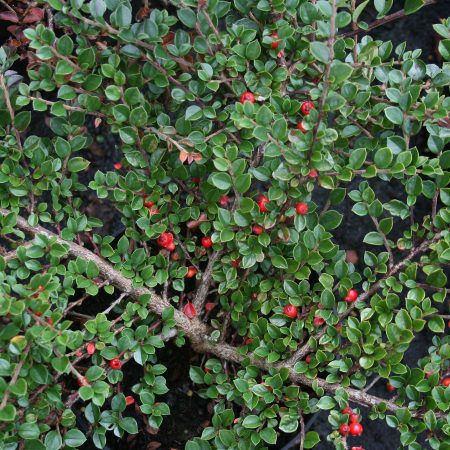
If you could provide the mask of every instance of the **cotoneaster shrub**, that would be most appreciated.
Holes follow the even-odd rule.
[[[386,420],[405,448],[420,449],[419,435],[434,449],[450,448],[448,413],[450,401],[447,274],[450,261],[450,156],[449,145],[450,20],[435,25],[443,66],[422,62],[420,50],[373,39],[364,32],[375,26],[362,20],[370,8],[386,23],[393,1],[305,0],[166,1],[167,9],[145,8],[133,12],[128,0],[52,0],[36,2],[31,9],[17,2],[0,16],[14,23],[16,54],[7,45],[1,49],[0,174],[0,221],[2,252],[0,259],[0,428],[2,449],[45,449],[76,448],[90,438],[98,449],[118,437],[126,449],[128,434],[145,433],[146,425],[157,430],[171,411],[162,396],[166,393],[165,368],[158,360],[169,340],[205,355],[189,370],[195,393],[215,405],[210,424],[186,444],[187,450],[268,448],[281,433],[301,432],[301,448],[320,448],[318,432],[305,430],[305,417],[324,409],[329,415],[329,439],[339,449],[364,448],[364,427],[371,427],[368,417],[361,423],[361,405],[370,407],[370,420]],[[333,235],[343,222],[342,206],[351,204],[351,213],[343,219],[356,225],[363,219],[372,227],[360,244],[370,246],[357,267]],[[403,359],[416,335],[430,335],[428,354],[409,366]],[[117,236],[102,234],[101,209],[113,207],[123,228]],[[107,140],[107,162],[99,160],[90,149],[97,134]],[[92,308],[108,293],[110,306],[94,315],[82,314],[86,305]],[[429,0],[405,0],[403,15],[413,13]],[[387,385],[385,399],[370,394],[375,383]],[[141,368],[132,374],[125,369],[131,359]],[[417,202],[428,206],[426,215],[416,213]],[[387,186],[396,191],[395,199],[383,194]],[[80,414],[90,426],[80,429]]]

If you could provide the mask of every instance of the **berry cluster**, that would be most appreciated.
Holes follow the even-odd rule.
[[[339,427],[339,431],[342,436],[345,437],[349,435],[354,436],[361,436],[364,430],[360,422],[360,416],[353,412],[352,408],[348,407],[345,407],[342,414],[350,416],[348,418],[349,422],[343,424]]]

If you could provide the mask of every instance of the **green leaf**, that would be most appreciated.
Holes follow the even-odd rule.
[[[260,56],[261,52],[261,48],[260,44],[258,40],[254,40],[247,45],[245,51],[245,56],[250,60],[255,60]]]
[[[68,168],[69,172],[79,172],[86,169],[89,165],[91,163],[87,160],[81,157],[74,157],[69,160],[68,164]]]
[[[339,84],[341,83],[350,77],[353,71],[353,69],[349,64],[336,60],[334,60],[331,66],[331,70],[330,75],[334,77],[335,79],[335,83]]]
[[[324,63],[328,63],[330,59],[330,52],[328,47],[323,42],[319,42],[315,41],[310,43],[310,50],[314,57],[318,60]]]
[[[7,404],[4,408],[0,410],[0,422],[10,422],[15,420],[16,416],[16,407],[10,404]]]
[[[392,150],[388,147],[385,147],[381,148],[375,153],[374,160],[375,163],[378,168],[385,168],[389,167],[392,162],[393,158]]]
[[[393,123],[397,125],[401,125],[403,122],[403,113],[400,108],[392,106],[388,106],[390,107],[385,108],[384,112],[387,118]]]
[[[185,115],[185,119],[189,121],[193,121],[197,120],[201,118],[203,113],[200,107],[196,105],[190,105],[186,110]]]
[[[244,428],[253,429],[255,429],[261,426],[262,424],[260,417],[256,415],[250,415],[246,416],[242,424]]]
[[[273,428],[266,428],[262,430],[258,433],[263,441],[269,444],[276,444],[277,438],[277,434]]]
[[[229,174],[225,173],[215,173],[210,176],[210,181],[213,185],[219,189],[224,190],[228,190],[232,185],[232,180]]]
[[[29,111],[23,111],[16,114],[14,121],[14,125],[17,130],[21,132],[25,131],[28,127],[31,121],[31,112]]]
[[[320,438],[317,432],[313,431],[306,432],[304,444],[304,448],[307,449],[313,448],[316,444],[320,442]]]
[[[45,444],[47,449],[50,450],[59,450],[62,446],[62,438],[60,434],[56,431],[52,430],[48,432],[45,438]]]
[[[180,8],[182,9],[178,9],[177,13],[178,17],[183,24],[189,28],[195,28],[195,26],[197,18],[195,13],[189,8]]]
[[[79,447],[85,443],[86,442],[86,438],[85,436],[80,430],[76,429],[70,429],[64,436],[64,441],[65,445],[67,445],[71,447]]]
[[[137,434],[138,432],[138,426],[136,420],[132,417],[125,417],[119,422],[119,426],[127,432],[127,433],[132,434]]]
[[[328,410],[332,409],[335,405],[336,403],[334,399],[332,397],[328,396],[324,396],[320,398],[317,404],[317,407],[320,409],[324,410]]]
[[[372,245],[383,245],[383,238],[381,234],[377,232],[370,232],[365,235],[363,242]]]
[[[425,0],[406,0],[405,2],[404,11],[405,9],[405,14],[408,15],[413,13],[417,11],[425,5]]]

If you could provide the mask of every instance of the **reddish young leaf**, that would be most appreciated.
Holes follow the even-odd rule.
[[[195,306],[190,302],[189,302],[184,306],[183,310],[184,314],[190,319],[193,319],[197,314]]]

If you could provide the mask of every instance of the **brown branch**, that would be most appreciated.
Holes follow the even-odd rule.
[[[137,300],[144,296],[149,296],[148,310],[160,316],[171,305],[151,289],[133,287],[132,281],[126,278],[109,263],[89,250],[71,241],[65,241],[52,232],[40,226],[32,227],[25,218],[17,216],[17,227],[32,235],[43,235],[67,247],[69,254],[74,257],[78,257],[96,264],[102,277],[121,290],[128,293],[129,297]],[[174,309],[174,318],[176,327],[186,335],[195,350],[202,353],[209,353],[223,359],[240,364],[245,360],[265,371],[275,368],[272,364],[268,364],[265,360],[256,358],[252,355],[242,355],[238,348],[224,343],[214,343],[209,338],[210,328],[197,318],[189,320],[181,311]],[[330,394],[334,394],[343,387],[339,384],[331,384],[320,378],[308,378],[301,374],[296,373],[288,361],[284,361],[278,368],[288,369],[289,378],[294,382],[309,387],[317,386],[322,388]],[[349,400],[362,405],[370,407],[385,404],[388,411],[394,412],[402,408],[393,402],[370,395],[360,390],[346,387],[346,391],[349,396]],[[423,252],[440,239],[441,234],[437,233],[433,239],[425,241],[411,252],[404,260],[397,264],[389,274],[389,276],[399,271],[414,257]],[[360,299],[369,297],[380,285],[381,279],[366,293],[361,295]],[[5,216],[12,212],[0,207],[0,215]],[[422,417],[423,413],[416,411],[411,411],[413,417]],[[212,276],[204,277],[203,286],[209,282]],[[342,316],[348,315],[354,307],[353,304]],[[326,332],[322,330],[322,335]]]
[[[221,255],[222,251],[214,251],[209,258],[207,266],[203,274],[202,278],[201,283],[198,289],[195,297],[193,303],[197,311],[200,313],[204,306],[212,280],[212,274],[214,265]]]
[[[17,145],[22,152],[23,150],[20,134],[15,125],[15,114],[13,106],[12,106],[7,85],[5,81],[4,74],[0,72],[0,87],[3,92],[4,98],[5,103],[11,119],[11,125],[15,133]]]
[[[337,37],[341,38],[345,38],[354,36],[364,31],[369,32],[375,28],[382,26],[388,23],[399,19],[405,16],[406,14],[404,9],[403,9],[396,12],[386,16],[384,18],[376,20],[368,25],[368,30],[364,30],[360,28],[341,34]],[[435,4],[438,0],[425,0],[424,6]]]
[[[0,404],[0,410],[2,410],[6,405],[8,401],[10,395],[10,391],[9,387],[15,384],[17,381],[19,377],[20,372],[23,366],[28,355],[29,351],[31,347],[31,343],[29,343],[26,347],[21,354],[22,358],[16,365],[15,369],[10,381],[8,388],[4,391],[3,396],[3,398]]]

